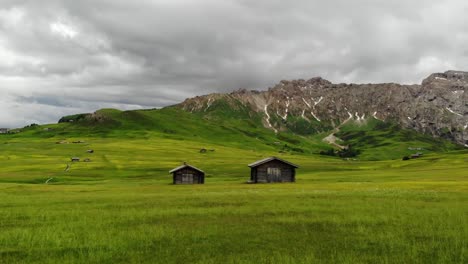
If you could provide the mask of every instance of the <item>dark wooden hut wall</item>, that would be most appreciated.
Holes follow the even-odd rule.
[[[204,175],[203,173],[198,171],[191,168],[185,168],[174,172],[173,177],[173,183],[176,184],[203,184],[204,182]]]
[[[274,182],[295,182],[295,168],[290,165],[283,162],[276,160],[274,160],[269,162],[265,163],[251,169],[251,180],[255,182],[261,183]]]

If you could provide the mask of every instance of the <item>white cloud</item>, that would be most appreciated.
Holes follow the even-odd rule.
[[[61,22],[54,22],[50,24],[50,28],[51,32],[60,36],[63,38],[68,39],[74,39],[78,33],[72,26],[65,24]]]

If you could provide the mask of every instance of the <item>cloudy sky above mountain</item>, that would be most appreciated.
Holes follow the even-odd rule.
[[[282,79],[294,79],[321,76],[334,82],[389,82],[418,83],[430,73],[451,69],[468,70],[468,2],[464,0],[437,1],[433,0],[372,0],[331,0],[327,1],[305,0],[284,1],[280,0],[142,0],[137,1],[117,0],[0,0],[0,127],[15,127],[33,123],[55,122],[62,115],[111,107],[123,109],[154,108],[177,103],[185,98],[217,91],[229,91],[239,88],[264,89]]]

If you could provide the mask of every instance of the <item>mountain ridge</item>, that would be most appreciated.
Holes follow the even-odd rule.
[[[332,130],[351,120],[364,123],[370,118],[386,121],[392,121],[403,127],[415,130],[422,133],[451,140],[468,147],[468,95],[466,91],[468,87],[468,72],[456,71],[447,71],[443,73],[435,73],[424,79],[421,84],[405,85],[394,83],[366,84],[335,84],[320,77],[288,81],[284,80],[264,91],[241,89],[227,94],[217,93],[187,99],[183,102],[174,106],[188,112],[206,114],[216,110],[215,106],[221,102],[228,105],[234,109],[240,105],[262,116],[262,125],[276,132],[290,130],[294,132],[301,132],[293,128],[299,124],[310,126],[308,132]]]

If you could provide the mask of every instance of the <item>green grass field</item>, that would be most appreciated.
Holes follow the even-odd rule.
[[[247,126],[238,128],[242,131],[209,139],[224,128],[214,128],[205,134],[195,128],[180,135],[181,128],[172,128],[104,131],[101,135],[60,124],[47,126],[55,129],[45,133],[42,127],[28,130],[16,135],[0,136],[0,263],[468,263],[468,154],[467,150],[426,151],[423,158],[405,161],[400,158],[371,161],[367,159],[346,160],[313,154],[323,146],[312,138],[296,143],[298,136],[287,135],[276,137],[272,132],[261,132],[257,138],[246,136]],[[300,164],[295,184],[246,184],[250,174],[247,164],[272,154]],[[168,171],[184,161],[204,169],[207,173],[205,185],[174,186]],[[70,163],[72,156],[90,158],[91,162]],[[403,150],[415,142],[399,143],[397,155],[405,154]],[[284,151],[284,142],[307,151]],[[382,158],[377,147],[374,153],[367,149],[365,155]],[[79,140],[86,142],[79,144],[55,144],[59,141],[73,142]],[[201,147],[212,151],[200,154]],[[93,149],[95,153],[87,154],[86,149]],[[354,132],[351,127],[342,133]],[[269,143],[280,140],[280,145]]]

